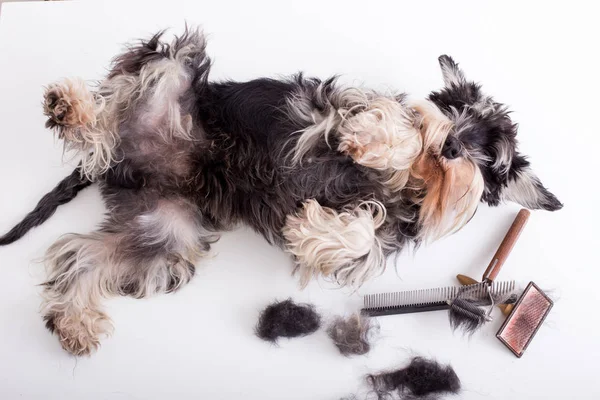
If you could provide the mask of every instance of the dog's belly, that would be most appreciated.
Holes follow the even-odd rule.
[[[289,215],[298,211],[307,200],[315,199],[323,206],[339,211],[352,207],[365,200],[371,200],[381,193],[382,188],[378,181],[370,176],[371,171],[353,163],[349,158],[333,151],[329,154],[324,154],[305,163],[293,167],[283,158],[276,158],[265,148],[253,148],[228,147],[227,151],[212,158],[198,160],[194,168],[194,179],[189,188],[191,194],[202,213],[219,229],[229,229],[240,223],[245,223],[263,235],[272,243],[283,244],[282,230]]]

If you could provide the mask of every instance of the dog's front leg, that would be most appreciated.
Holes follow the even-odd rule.
[[[299,162],[316,147],[321,139],[331,146],[329,137],[335,135],[337,139],[337,150],[351,158],[356,163],[376,171],[381,175],[380,181],[393,191],[397,192],[404,188],[408,181],[411,167],[423,149],[423,140],[420,129],[421,119],[407,103],[403,95],[395,97],[382,95],[377,93],[356,88],[336,89],[326,85],[320,85],[309,90],[301,90],[287,102],[288,113],[296,122],[303,125],[294,149],[293,162]]]
[[[58,82],[54,82],[47,87],[44,96],[44,115],[48,117],[46,127],[56,130],[61,139],[70,140],[80,140],[81,138],[78,131],[82,129],[89,129],[96,123],[99,106],[96,101],[95,96],[87,87],[86,83],[78,78],[73,79],[64,79]]]
[[[44,113],[48,118],[46,126],[54,130],[60,139],[64,140],[65,149],[80,152],[82,157],[82,172],[92,179],[97,175],[106,171],[114,160],[114,149],[118,142],[117,125],[113,115],[106,109],[106,100],[105,95],[90,91],[84,81],[80,79],[65,79],[48,86],[44,95]]]

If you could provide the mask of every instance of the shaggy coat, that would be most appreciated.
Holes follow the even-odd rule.
[[[323,80],[297,75],[285,80],[263,78],[245,82],[209,82],[210,61],[206,54],[204,37],[197,31],[188,31],[168,44],[161,40],[162,32],[129,48],[116,58],[108,76],[92,91],[81,80],[67,80],[48,86],[43,107],[49,123],[68,149],[80,151],[82,161],[76,170],[40,201],[36,208],[0,240],[0,244],[9,244],[49,218],[59,205],[67,202],[91,182],[97,183],[108,210],[106,220],[91,234],[71,234],[61,237],[45,254],[50,277],[45,284],[43,313],[49,329],[59,336],[63,348],[75,354],[87,354],[98,346],[100,337],[111,330],[110,318],[103,312],[102,299],[112,295],[144,296],[176,290],[193,278],[196,263],[205,255],[220,232],[244,223],[293,255],[302,285],[318,275],[355,287],[384,269],[386,256],[412,243],[435,239],[461,228],[472,216],[480,200],[496,206],[502,200],[514,200],[528,207],[557,210],[562,204],[542,186],[516,148],[516,125],[511,122],[506,107],[483,94],[477,84],[467,81],[450,56],[439,57],[446,87],[417,102],[402,93],[386,94],[362,88],[343,87],[333,78]]]

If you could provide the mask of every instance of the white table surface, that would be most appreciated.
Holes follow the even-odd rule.
[[[346,80],[378,88],[393,87],[422,97],[442,84],[436,57],[444,53],[454,56],[469,77],[482,82],[486,91],[511,106],[520,125],[520,146],[545,184],[565,203],[565,208],[557,213],[535,212],[501,274],[502,279],[532,280],[552,292],[557,304],[522,359],[516,359],[494,336],[503,319],[499,316],[469,340],[451,332],[444,312],[381,318],[382,337],[369,355],[350,359],[340,356],[323,331],[273,347],[252,335],[259,310],[274,299],[292,298],[316,304],[325,317],[358,309],[361,294],[378,291],[419,289],[453,284],[457,272],[480,276],[519,208],[515,203],[492,209],[482,205],[473,220],[459,233],[390,262],[386,272],[354,294],[316,280],[302,292],[291,275],[291,259],[247,229],[226,233],[215,247],[216,256],[198,266],[196,278],[179,293],[143,300],[120,298],[106,302],[117,329],[94,356],[77,360],[62,350],[57,339],[46,331],[39,314],[39,284],[44,278],[43,266],[35,261],[58,236],[67,232],[88,232],[101,220],[104,209],[96,188],[87,189],[42,226],[11,246],[0,248],[0,399],[179,399],[334,400],[358,391],[364,373],[398,366],[417,354],[452,363],[463,383],[462,399],[600,399],[598,285],[600,280],[597,154],[600,148],[598,123],[599,59],[597,10],[572,1],[556,6],[546,2],[402,2],[326,1],[272,2],[190,1],[186,3],[146,0],[140,3],[85,2],[3,3],[0,22],[0,231],[10,228],[73,167],[61,163],[61,147],[44,127],[41,105],[43,85],[65,76],[99,79],[123,43],[169,26],[180,32],[185,22],[203,25],[209,36],[208,51],[213,59],[212,78],[248,79],[303,71],[323,77],[340,73]]]

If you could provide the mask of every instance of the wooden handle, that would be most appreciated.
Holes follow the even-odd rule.
[[[490,282],[494,281],[504,263],[514,246],[527,222],[530,215],[530,211],[526,209],[521,209],[517,215],[514,221],[503,240],[483,275],[482,280]]]
[[[514,307],[514,304],[499,304],[498,306],[501,310],[501,311],[504,316],[508,316],[510,314]]]
[[[477,280],[468,276],[460,274],[459,273],[456,277],[460,284],[464,286],[466,286],[479,283]]]

